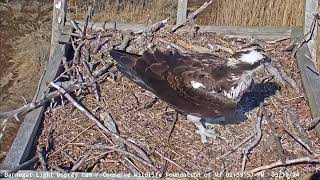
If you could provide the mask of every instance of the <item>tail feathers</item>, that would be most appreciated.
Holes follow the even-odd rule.
[[[136,67],[138,60],[141,56],[123,51],[119,50],[112,50],[111,49],[110,54],[117,63],[117,67],[120,72],[129,79],[133,81],[141,87],[153,93],[154,93],[154,90],[147,85],[139,76],[137,72],[140,68],[138,68]],[[138,67],[140,67],[139,64]]]
[[[118,70],[125,76],[129,79],[131,80],[141,87],[155,94],[154,90],[145,83],[142,79],[137,76],[136,72],[132,71],[133,70],[128,70],[128,69],[120,65],[117,65]]]
[[[130,53],[120,50],[112,50],[111,49],[110,54],[114,60],[120,64],[125,67],[129,68],[133,69],[132,68],[135,64],[137,60],[137,58],[140,58],[141,56],[134,54]]]

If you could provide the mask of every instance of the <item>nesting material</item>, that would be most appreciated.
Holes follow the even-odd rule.
[[[304,158],[318,161],[317,152],[320,148],[320,144],[314,130],[306,131],[311,124],[311,118],[296,62],[288,50],[290,39],[272,42],[268,42],[240,37],[233,37],[211,33],[196,33],[193,38],[188,32],[179,32],[171,33],[164,29],[151,33],[134,34],[126,33],[115,30],[94,31],[88,28],[85,36],[79,37],[73,36],[73,45],[76,52],[75,57],[65,68],[71,68],[58,81],[76,80],[81,77],[86,82],[94,82],[94,79],[104,79],[95,85],[87,86],[70,93],[73,98],[94,115],[97,119],[114,133],[135,144],[145,151],[150,160],[149,164],[144,163],[132,155],[140,157],[131,147],[126,147],[115,138],[105,133],[91,120],[64,97],[56,97],[45,113],[45,117],[38,140],[38,146],[46,144],[46,167],[52,171],[68,171],[122,173],[148,173],[157,171],[167,177],[172,177],[176,173],[189,173],[198,176],[228,176],[243,172],[248,175],[264,172],[263,176],[271,176],[275,173],[286,173],[292,176],[302,175],[302,173],[313,172],[320,167],[317,163],[305,163],[257,171],[255,169],[272,163]],[[185,116],[179,115],[170,139],[168,140],[171,128],[175,120],[175,111],[160,100],[156,102],[154,96],[142,89],[119,73],[109,55],[109,51],[115,47],[125,49],[129,52],[140,54],[145,50],[164,49],[171,48],[186,52],[207,52],[214,53],[222,57],[230,57],[232,53],[254,43],[259,44],[272,58],[273,64],[284,70],[286,74],[296,82],[300,92],[296,92],[290,85],[276,85],[272,79],[266,81],[267,76],[261,74],[256,81],[257,85],[242,99],[244,106],[248,107],[248,120],[233,124],[219,125],[216,131],[220,137],[207,144],[202,144],[194,126],[191,122],[187,121]],[[272,114],[270,118],[263,118],[261,124],[261,139],[250,151],[243,166],[243,157],[244,151],[255,139],[256,127],[260,102],[264,102],[266,111]],[[294,135],[309,146],[309,150],[295,140]],[[98,70],[108,66],[101,76],[94,76]],[[39,162],[36,167],[41,170],[43,166]],[[88,69],[82,63],[87,61]],[[125,44],[124,39],[128,39],[129,44]],[[239,148],[234,148],[243,141]],[[122,152],[131,152],[131,155]]]

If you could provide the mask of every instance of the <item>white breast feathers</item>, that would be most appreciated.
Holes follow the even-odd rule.
[[[253,64],[260,60],[264,58],[264,57],[261,53],[256,51],[257,50],[252,50],[254,51],[250,51],[250,53],[246,54],[242,54],[240,58],[239,57],[239,61],[241,61],[249,64]]]

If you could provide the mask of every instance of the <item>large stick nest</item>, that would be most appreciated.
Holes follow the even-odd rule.
[[[137,145],[146,152],[160,173],[192,173],[218,175],[213,173],[227,172],[234,173],[241,172],[243,151],[254,138],[245,143],[229,155],[223,158],[218,158],[231,150],[240,142],[255,133],[259,106],[261,102],[265,102],[265,110],[271,113],[272,124],[268,122],[265,117],[262,123],[262,139],[248,155],[245,168],[246,172],[261,166],[279,162],[284,154],[285,160],[314,157],[316,149],[320,149],[320,144],[314,130],[306,130],[311,124],[311,118],[296,62],[288,50],[290,39],[272,42],[268,42],[261,40],[253,40],[258,44],[272,57],[273,63],[278,67],[284,69],[285,73],[297,83],[300,92],[294,91],[291,86],[277,86],[271,81],[255,86],[252,91],[248,93],[246,101],[252,109],[248,114],[248,119],[242,123],[221,125],[216,129],[220,137],[207,144],[202,144],[199,135],[195,133],[196,128],[180,114],[169,143],[167,139],[175,117],[175,112],[160,100],[153,104],[154,98],[118,72],[109,54],[110,49],[121,47],[132,53],[140,53],[145,50],[157,48],[163,50],[173,46],[178,46],[185,51],[196,53],[199,49],[211,50],[209,44],[225,48],[218,50],[211,49],[212,53],[225,57],[232,56],[225,49],[236,51],[253,42],[251,38],[230,36],[211,33],[196,33],[193,38],[189,33],[181,32],[172,33],[163,29],[152,33],[132,34],[112,29],[97,31],[87,28],[86,33],[72,38],[75,52],[74,58],[67,62],[69,70],[65,75],[60,77],[57,81],[83,81],[89,84],[71,93],[75,100],[88,110],[102,122],[101,114],[109,113],[116,124],[121,136]],[[46,165],[49,170],[121,173],[146,173],[154,170],[133,158],[115,150],[101,147],[108,146],[123,149],[123,145],[97,127],[89,118],[61,96],[54,99],[45,113],[45,118],[38,141],[38,146],[46,146]],[[285,172],[294,175],[307,172],[313,172],[320,166],[310,163],[298,163],[298,165],[278,168],[265,171],[265,175],[270,175],[274,172]],[[99,76],[90,75],[102,68],[108,69]],[[132,148],[128,147],[124,151],[140,156]],[[131,39],[127,47],[120,46],[127,38]],[[303,141],[300,143],[289,135],[291,133]],[[279,153],[278,141],[281,145],[283,153]],[[257,78],[261,81],[266,78],[261,75]],[[125,158],[130,158],[134,165],[130,164]],[[279,141],[275,140],[275,132],[278,136]],[[38,162],[38,169],[44,169]],[[301,144],[308,144],[307,148]]]

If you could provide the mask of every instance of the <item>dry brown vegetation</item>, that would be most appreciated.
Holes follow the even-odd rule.
[[[0,68],[0,101],[5,103],[0,103],[0,111],[4,111],[13,109],[25,103],[25,101],[30,102],[36,89],[42,70],[47,59],[49,45],[51,22],[50,20],[51,16],[51,3],[23,0],[25,1],[9,1],[9,3],[0,2],[0,58],[1,67]],[[14,139],[20,123],[15,120],[0,124],[0,161],[5,157]]]
[[[237,1],[233,0],[214,0],[210,8],[209,8],[196,20],[201,24],[227,25],[250,26],[301,26],[303,23],[303,13],[304,1],[300,0],[241,0]],[[170,17],[170,18],[175,19],[176,13],[177,1],[173,0],[137,0],[133,1],[127,0],[123,0],[123,5],[118,9],[114,0],[97,0],[98,13],[96,18],[100,20],[113,21],[122,21],[140,23],[146,23],[150,18],[153,22]],[[70,3],[72,12],[79,18],[81,18],[89,5],[92,1],[71,0]],[[196,8],[200,7],[205,0],[189,0],[189,10],[192,11]]]

